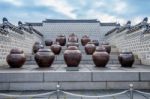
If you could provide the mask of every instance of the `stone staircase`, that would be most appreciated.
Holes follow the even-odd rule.
[[[113,46],[111,48],[110,58],[108,64],[119,64],[118,58],[119,52],[117,48]],[[92,60],[92,55],[88,55],[85,53],[84,46],[79,45],[81,46],[79,48],[82,53],[82,59],[80,63],[81,64],[94,64]],[[61,55],[55,55],[55,60],[53,64],[65,64],[63,54],[66,49],[67,49],[65,45],[64,47],[63,45],[61,53],[59,54]],[[25,64],[27,65],[31,65],[36,64],[36,63],[34,59],[34,55],[29,55],[28,57],[27,55],[27,60]],[[142,62],[138,59],[135,59],[134,65],[135,64],[136,65],[140,65],[141,63]],[[48,46],[47,48],[49,48]]]

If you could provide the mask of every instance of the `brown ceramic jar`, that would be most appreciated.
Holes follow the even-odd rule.
[[[6,59],[6,60],[8,64],[11,68],[18,68],[22,67],[26,60],[26,59],[25,55],[22,50],[16,49],[12,49],[8,55]]]
[[[84,35],[81,39],[81,44],[84,46],[89,42],[92,40],[88,37],[90,36]]]
[[[111,51],[111,45],[110,47],[109,43],[102,43],[102,46],[105,47],[107,53],[108,51],[109,55]]]
[[[35,55],[35,60],[39,67],[50,67],[52,64],[55,58],[55,56],[53,52],[49,49],[39,49],[39,50]]]
[[[78,42],[78,38],[77,35],[76,36],[73,32],[70,36],[69,34],[68,41],[69,42]]]
[[[74,46],[79,47],[79,43],[73,42],[68,42],[67,45],[67,47],[72,46]]]
[[[132,66],[134,62],[134,56],[132,52],[121,52],[119,56],[118,55],[118,59],[122,67],[132,67]]]
[[[32,49],[35,54],[41,47],[41,46],[40,42],[35,42],[33,46],[33,49]]]
[[[58,41],[61,46],[65,46],[66,42],[66,38],[65,35],[60,35],[58,36],[57,36],[56,41],[57,43]]]
[[[92,43],[94,42],[88,42],[85,46],[85,50],[86,54],[91,55],[93,54],[96,48],[96,46]]]
[[[51,46],[53,43],[53,41],[49,39],[45,40],[45,45],[47,46]]]
[[[94,52],[92,56],[94,64],[97,66],[95,67],[105,67],[109,60],[109,55],[106,51],[104,47],[100,46],[98,47],[97,47],[95,52]]]
[[[97,40],[92,40],[93,44],[95,44],[95,46],[99,46],[99,41]]]
[[[59,55],[61,51],[61,47],[58,42],[54,42],[52,46],[51,47],[52,52],[56,55]]]
[[[77,49],[79,48],[75,46],[69,46],[65,52],[64,53],[64,57],[65,63],[66,63],[68,67],[78,67],[79,64],[81,60],[82,56],[81,51]]]

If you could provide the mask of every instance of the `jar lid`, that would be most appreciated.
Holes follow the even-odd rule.
[[[24,51],[16,48],[13,49],[11,49],[10,53],[13,54],[22,54],[23,52]]]
[[[49,49],[39,49],[38,52],[51,52],[51,50]]]
[[[106,52],[106,49],[102,46],[98,46],[96,49],[96,51],[102,52]]]
[[[78,50],[78,47],[76,46],[70,46],[66,49],[69,50]]]

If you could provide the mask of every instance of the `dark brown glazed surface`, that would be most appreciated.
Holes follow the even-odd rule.
[[[64,57],[65,63],[66,63],[68,67],[78,67],[79,64],[81,60],[82,56],[80,49],[79,51],[78,48],[75,46],[69,46],[65,52],[64,53]]]
[[[104,47],[100,46],[98,47],[97,47],[95,52],[94,52],[92,56],[93,60],[94,63],[96,67],[105,67],[107,64],[109,60],[109,55],[106,51]]]
[[[25,56],[22,50],[16,49],[12,49],[8,55],[6,59],[6,60],[8,64],[11,68],[18,68],[22,67],[26,60]]]
[[[105,47],[107,53],[108,51],[109,55],[111,51],[111,45],[110,47],[109,43],[102,43],[102,46]]]
[[[65,46],[66,42],[66,38],[65,35],[60,35],[58,36],[57,36],[56,41],[57,43],[58,41],[61,46]]]
[[[45,40],[45,45],[47,46],[51,46],[53,43],[53,41],[49,39]]]
[[[119,56],[118,55],[118,59],[122,67],[132,67],[132,66],[134,62],[134,56],[132,52],[121,52]]]
[[[95,44],[95,46],[99,46],[99,41],[97,40],[92,40],[93,44]]]
[[[40,48],[41,47],[39,42],[35,42],[33,46],[33,49],[32,49],[35,54]]]
[[[85,50],[86,54],[91,55],[93,54],[96,48],[96,46],[92,43],[94,42],[88,42],[85,46]]]
[[[60,53],[62,48],[61,47],[58,42],[54,42],[52,46],[51,47],[52,52],[56,55],[59,55]]]
[[[76,42],[77,44],[78,40],[77,34],[76,36],[73,32],[72,34],[70,34],[68,38],[68,42]]]
[[[81,44],[84,46],[89,42],[91,41],[89,37],[90,36],[84,35],[81,39]]]
[[[50,67],[52,64],[55,58],[54,53],[49,49],[39,49],[39,50],[35,55],[35,60],[39,67]]]

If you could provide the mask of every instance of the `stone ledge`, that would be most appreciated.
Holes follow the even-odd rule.
[[[93,72],[93,81],[139,81],[139,73],[137,72],[112,72],[108,71],[110,72]]]
[[[45,82],[50,81],[91,81],[91,72],[86,72],[72,71],[69,71],[65,72],[45,72],[44,75],[44,80]]]

